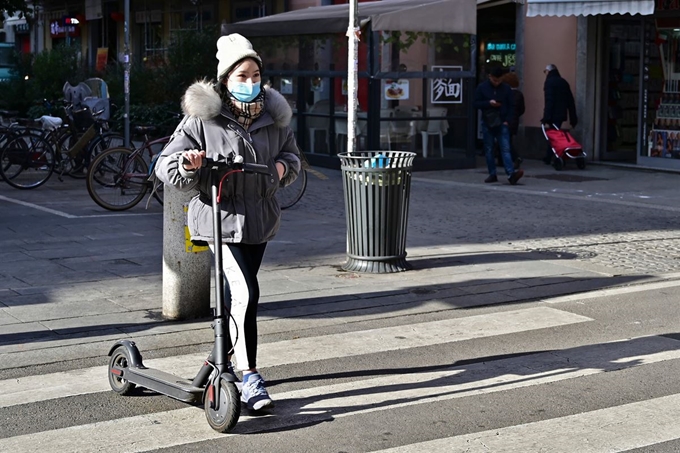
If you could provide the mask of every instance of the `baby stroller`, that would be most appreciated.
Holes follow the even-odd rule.
[[[581,146],[568,131],[560,129],[554,124],[546,129],[546,125],[542,123],[542,129],[545,137],[548,141],[554,154],[553,166],[557,171],[562,170],[566,162],[567,158],[575,160],[579,169],[585,169],[586,165],[586,154]]]

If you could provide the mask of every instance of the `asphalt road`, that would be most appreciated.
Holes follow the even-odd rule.
[[[678,238],[675,226],[680,204],[674,194],[677,175],[598,168],[560,173],[529,163],[521,185],[483,185],[483,170],[415,174],[412,187],[407,248],[413,270],[400,274],[372,275],[343,272],[345,216],[340,172],[322,169],[328,180],[310,179],[310,189],[299,205],[285,212],[281,232],[269,246],[261,274],[260,367],[277,406],[269,415],[244,413],[232,435],[217,435],[208,427],[201,409],[144,390],[123,398],[110,391],[106,380],[106,352],[116,338],[134,338],[148,362],[188,378],[198,369],[212,339],[207,319],[175,323],[162,320],[162,209],[153,203],[119,215],[98,209],[77,180],[53,181],[36,191],[19,192],[0,184],[0,399],[0,451],[110,451],[423,452],[539,452],[680,451],[680,384]]]

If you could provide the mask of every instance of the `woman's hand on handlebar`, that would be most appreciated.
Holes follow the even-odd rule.
[[[205,151],[193,150],[187,150],[181,153],[180,161],[182,165],[185,170],[190,171],[195,170],[201,168],[203,160],[206,155]]]

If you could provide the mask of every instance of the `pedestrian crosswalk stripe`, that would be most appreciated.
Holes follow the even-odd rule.
[[[680,438],[680,394],[674,395],[558,418],[419,443],[383,450],[375,453],[447,453],[451,452],[482,453],[494,452],[501,453],[549,452],[554,453],[603,453],[622,452],[666,442]]]
[[[505,391],[518,388],[557,382],[580,377],[680,358],[680,342],[666,337],[652,336],[601,344],[589,345],[558,351],[544,352],[498,360],[424,371],[406,369],[392,375],[278,393],[271,389],[277,404],[274,415],[267,417],[242,417],[234,433],[257,432],[307,423],[422,404],[433,404],[440,401]],[[16,453],[33,453],[37,447],[49,445],[51,450],[80,451],[125,451],[138,452],[186,444],[221,437],[210,429],[200,408],[187,408],[29,434],[0,440],[0,450]],[[455,437],[447,440],[455,445],[412,446],[412,451],[463,451],[457,447],[467,443]],[[642,431],[657,442],[680,437],[680,428],[668,426],[661,429],[658,440],[651,427]],[[575,417],[565,418],[572,426],[574,439],[587,432],[593,434],[592,427],[605,425],[606,416],[582,425],[586,427],[579,433]],[[543,430],[546,437],[560,430],[558,422],[545,421],[545,425],[527,424]],[[516,431],[506,428],[509,445],[531,429]],[[636,412],[632,406],[619,412],[612,408],[613,421]],[[636,431],[627,426],[619,432],[610,435],[632,438]],[[574,448],[570,439],[566,439],[567,451],[588,452],[587,448]],[[528,444],[522,444],[524,449],[510,450],[518,452],[537,451]],[[675,395],[671,401],[673,407],[680,407],[680,395]],[[655,411],[676,410],[651,404]],[[618,431],[620,427],[614,425],[610,430]],[[487,451],[504,451],[493,448]]]
[[[680,281],[674,280],[669,281],[656,281],[622,287],[609,288],[590,291],[562,296],[553,297],[544,299],[544,302],[552,304],[580,301],[596,298],[603,298],[607,297],[646,291],[651,291],[661,289],[674,288],[680,286]],[[668,278],[668,274],[666,274],[665,278]]]
[[[264,366],[274,366],[345,357],[412,348],[520,332],[590,321],[591,318],[548,307],[534,307],[523,309],[399,326],[305,338],[262,344],[259,353],[259,362]],[[108,385],[104,366],[0,381],[0,407],[5,407],[67,396],[107,391]],[[146,366],[170,371],[181,377],[194,377],[206,354],[192,354],[145,361]]]

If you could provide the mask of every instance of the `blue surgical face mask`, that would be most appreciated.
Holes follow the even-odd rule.
[[[250,102],[255,99],[260,92],[260,82],[253,83],[249,82],[234,82],[230,80],[228,82],[227,88],[234,98],[242,102]]]

